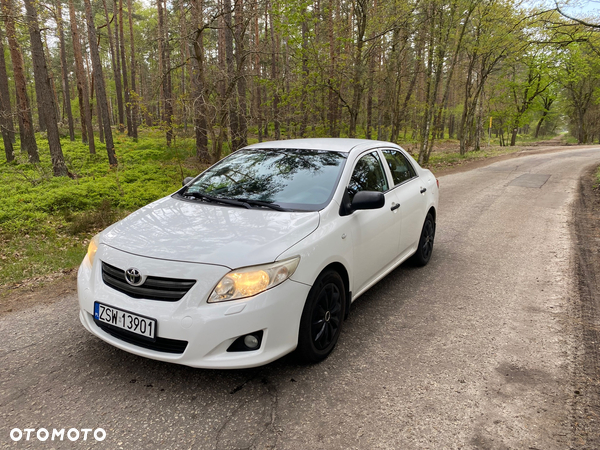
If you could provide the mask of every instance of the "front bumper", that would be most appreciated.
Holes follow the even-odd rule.
[[[86,256],[78,272],[78,292],[80,307],[80,320],[86,329],[103,340],[120,349],[148,358],[200,368],[245,368],[264,365],[294,350],[297,345],[300,319],[310,286],[290,280],[251,298],[221,303],[207,303],[206,299],[214,286],[229,269],[222,266],[217,266],[151,259],[129,254],[102,246],[98,251],[93,267]],[[175,276],[197,280],[196,285],[178,302],[170,302],[132,298],[105,285],[102,279],[100,260],[124,269],[136,267],[149,274]],[[113,336],[99,327],[94,321],[93,314],[95,301],[157,320],[157,337],[188,342],[183,353],[176,354],[144,348]],[[228,348],[238,337],[263,330],[262,344],[258,350],[239,352],[227,352]]]

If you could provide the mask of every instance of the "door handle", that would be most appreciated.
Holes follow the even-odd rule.
[[[421,188],[420,191],[421,194],[425,193],[427,189],[425,188]]]
[[[400,207],[400,206],[399,202],[398,204],[393,204],[391,207],[391,211],[394,211]]]

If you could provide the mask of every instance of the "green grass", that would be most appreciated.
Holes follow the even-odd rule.
[[[34,278],[59,271],[76,267],[81,261],[85,253],[88,240],[85,236],[72,236],[61,234],[51,237],[35,234],[30,235],[6,237],[0,238],[0,280],[4,283],[18,282],[23,279]]]
[[[62,148],[69,171],[74,177],[53,177],[47,141],[37,136],[41,164],[29,164],[17,145],[15,163],[0,163],[0,275],[0,284],[10,283],[77,266],[85,254],[87,242],[93,234],[130,212],[178,189],[183,178],[198,174],[204,168],[194,161],[194,140],[178,140],[171,148],[165,147],[164,134],[159,131],[146,131],[136,142],[115,132],[115,144],[119,165],[115,168],[109,168],[105,145],[96,142],[97,155],[90,155],[87,146],[79,141],[62,140]]]

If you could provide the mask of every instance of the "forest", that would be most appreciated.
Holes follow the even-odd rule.
[[[219,160],[225,153],[255,141],[300,137],[360,137],[398,142],[414,142],[418,161],[426,164],[437,139],[457,139],[461,155],[492,139],[501,145],[514,145],[518,135],[552,135],[568,130],[581,144],[600,139],[600,29],[593,19],[572,18],[560,9],[527,8],[515,0],[302,0],[1,0],[0,58],[0,119],[6,160],[10,162],[18,151],[26,153],[30,164],[40,161],[36,132],[46,138],[54,176],[68,175],[60,138],[85,142],[93,155],[98,141],[104,146],[110,166],[118,165],[114,134],[124,134],[134,142],[144,130],[161,130],[166,147],[185,137],[194,139],[196,158],[205,164]]]
[[[0,0],[0,143],[6,156],[0,160],[0,286],[70,270],[80,263],[90,236],[131,212],[178,189],[186,176],[194,176],[217,160],[248,143],[300,137],[354,137],[398,142],[426,167],[442,167],[515,151],[528,142],[559,137],[565,143],[591,143],[600,140],[600,20],[592,15],[573,17],[557,3],[545,8],[508,0],[113,0]]]

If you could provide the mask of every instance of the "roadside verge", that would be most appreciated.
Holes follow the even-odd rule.
[[[600,225],[600,187],[596,186],[596,174],[597,166],[587,169],[579,182],[577,198],[574,203],[573,224],[574,261],[577,278],[578,293],[574,307],[576,337],[578,344],[575,361],[573,415],[572,423],[574,435],[573,449],[600,449]]]

